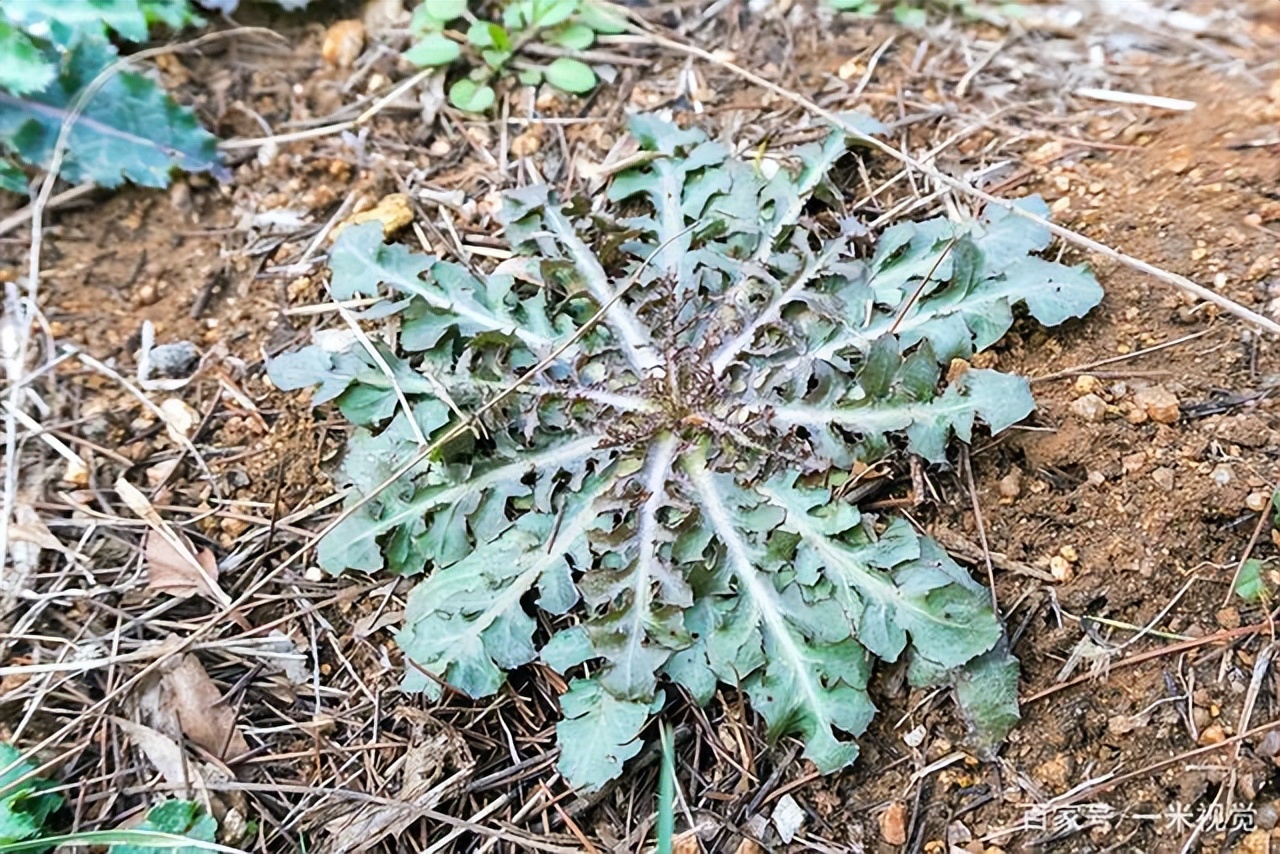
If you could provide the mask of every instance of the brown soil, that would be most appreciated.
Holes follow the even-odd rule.
[[[705,851],[737,851],[744,827],[784,851],[1267,851],[1280,803],[1277,735],[1233,736],[1277,719],[1279,690],[1266,611],[1227,596],[1241,556],[1276,557],[1280,544],[1247,502],[1275,488],[1280,470],[1280,350],[1246,325],[1117,262],[1064,250],[1068,259],[1091,264],[1108,295],[1089,317],[1048,333],[1023,320],[987,359],[1033,378],[1040,409],[1029,424],[972,448],[976,515],[961,468],[927,472],[932,501],[916,506],[905,469],[880,501],[907,509],[983,575],[982,536],[996,556],[997,593],[1022,664],[1023,721],[996,758],[964,754],[965,734],[944,698],[906,689],[899,669],[885,668],[875,684],[880,714],[849,773],[815,780],[786,744],[766,749],[756,722],[731,693],[707,713],[683,710],[682,786]],[[42,444],[27,441],[24,498],[79,558],[49,552],[27,586],[51,594],[6,624],[5,666],[61,660],[47,638],[118,640],[98,653],[130,652],[209,619],[210,605],[194,599],[167,607],[150,623],[136,560],[143,530],[111,489],[120,475],[141,486],[169,521],[215,553],[233,596],[260,582],[264,593],[209,636],[229,641],[201,649],[206,670],[232,699],[254,749],[217,807],[262,822],[249,850],[323,850],[327,821],[351,816],[362,802],[326,796],[326,787],[394,797],[407,746],[435,745],[434,779],[468,766],[480,780],[550,746],[555,681],[524,674],[498,704],[517,734],[484,710],[452,698],[437,710],[396,692],[395,584],[271,569],[326,518],[327,469],[345,438],[339,418],[269,386],[262,360],[306,340],[311,324],[330,324],[313,238],[348,198],[362,206],[412,185],[466,194],[447,228],[433,205],[415,212],[436,248],[492,237],[492,193],[517,182],[509,146],[520,130],[390,109],[375,121],[364,151],[332,136],[284,146],[274,158],[241,151],[229,186],[188,178],[167,193],[126,188],[47,217],[40,301],[54,348],[71,344],[132,378],[143,321],[153,322],[157,344],[192,341],[205,358],[193,382],[150,399],[180,398],[197,413],[196,461],[124,384],[72,357],[32,384],[50,413],[43,426],[85,458],[88,472],[72,473]],[[780,21],[723,13],[698,39],[834,109],[867,103],[886,122],[905,118],[899,141],[918,154],[1001,106],[1004,110],[938,157],[952,174],[1008,159],[988,183],[1005,195],[1042,194],[1060,221],[1119,250],[1188,276],[1257,311],[1280,318],[1280,169],[1274,135],[1280,111],[1275,59],[1280,23],[1274,4],[1244,4],[1227,35],[1201,37],[1088,21],[1103,29],[1010,39],[956,96],[966,71],[1011,32],[984,23],[945,24],[929,45],[886,21],[814,25],[810,12]],[[102,714],[128,715],[135,701],[121,687],[147,660],[65,676],[8,675],[0,685],[1,735],[28,746],[89,710],[71,747],[49,747],[59,778],[86,781],[70,791],[75,821],[87,828],[133,815],[163,784]],[[275,128],[332,114],[369,86],[404,76],[390,55],[375,62],[360,86],[318,59],[324,12],[276,21],[289,45],[240,44],[222,55],[165,62],[165,73],[222,137],[261,135],[255,114]],[[537,130],[543,175],[563,180],[574,157],[598,163],[620,132],[623,110],[671,102],[682,60],[654,55],[656,71],[631,68],[590,102],[540,101],[541,112],[593,120]],[[511,827],[568,849],[638,851],[653,790],[650,766],[586,811],[540,808]],[[782,136],[802,121],[798,111],[718,70],[700,68],[708,112],[701,119],[752,143]],[[544,784],[560,796],[565,787],[538,763],[441,797],[438,809],[466,822],[504,791],[508,818]],[[317,655],[321,686],[288,681],[229,643],[266,624]],[[1197,101],[1186,114],[1067,98],[1066,88],[1100,84]],[[803,837],[787,848],[761,823],[787,795],[807,812]],[[1137,422],[1135,394],[1152,385],[1174,394],[1181,409],[1174,423]],[[1180,805],[1198,819],[1217,798],[1238,826],[1200,832],[1167,820]],[[418,849],[442,837],[450,822],[436,814],[385,850]],[[0,241],[0,272],[10,280],[24,270],[27,236],[18,232]],[[113,587],[109,602],[53,596],[51,592],[93,584]],[[1084,420],[1071,404],[1091,392],[1108,404],[1101,421]],[[1092,37],[1106,45],[1112,77],[1086,69]],[[893,35],[860,99],[850,96],[873,52]],[[1028,827],[1031,806],[1064,796],[1039,826]],[[892,162],[868,157],[873,182],[896,174]],[[1012,571],[1016,564],[1059,574],[1055,584]],[[476,851],[479,837],[464,832],[451,850]],[[899,818],[907,846],[884,841]],[[103,788],[128,762],[127,787]],[[754,766],[751,781],[732,770],[738,760]],[[848,196],[866,188],[852,175]]]

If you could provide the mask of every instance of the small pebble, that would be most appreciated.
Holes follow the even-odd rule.
[[[1151,474],[1152,479],[1162,490],[1167,492],[1172,491],[1174,484],[1174,473],[1172,469],[1166,467],[1162,467],[1154,470]]]
[[[1079,398],[1070,404],[1071,411],[1080,419],[1091,423],[1099,423],[1105,419],[1107,412],[1107,403],[1096,394],[1090,393]]]
[[[511,152],[514,156],[523,158],[533,155],[540,149],[542,142],[540,134],[530,129],[512,139],[510,146]]]
[[[1261,512],[1266,509],[1270,501],[1270,497],[1265,492],[1252,492],[1245,498],[1245,505],[1250,511],[1257,512]]]
[[[1071,577],[1072,567],[1071,562],[1060,555],[1055,555],[1050,558],[1049,564],[1050,572],[1056,581],[1062,583],[1069,581]]]
[[[1277,809],[1274,803],[1268,802],[1256,806],[1255,820],[1258,827],[1267,830],[1271,830],[1276,827],[1278,819]]]
[[[1280,752],[1280,730],[1272,729],[1265,734],[1255,750],[1258,756],[1269,759],[1274,759]]]
[[[1021,494],[1021,470],[1015,467],[1004,477],[998,482],[998,489],[1001,496],[1007,499],[1015,499]]]
[[[880,817],[879,822],[881,836],[885,842],[891,845],[900,846],[905,844],[907,840],[906,830],[907,810],[906,803],[896,800]]]
[[[339,68],[350,68],[362,51],[365,43],[365,28],[362,21],[351,19],[337,21],[326,31],[322,46],[322,57],[324,61]]]
[[[1270,831],[1260,827],[1251,831],[1242,839],[1234,850],[1238,854],[1270,854],[1271,848]]]
[[[1101,388],[1101,384],[1097,378],[1088,374],[1077,377],[1073,385],[1075,392],[1079,395],[1083,395],[1095,393]]]
[[[1241,624],[1241,616],[1239,610],[1234,607],[1226,607],[1219,610],[1215,615],[1218,625],[1225,629],[1233,629],[1238,628]]]
[[[1142,471],[1146,466],[1148,461],[1146,452],[1139,451],[1122,457],[1122,471],[1127,475],[1138,473]]]
[[[151,349],[149,357],[153,374],[171,378],[186,378],[194,372],[200,361],[200,352],[194,344],[187,340],[174,343],[156,346]]]
[[[398,192],[384,197],[373,208],[353,214],[332,230],[330,240],[335,240],[342,229],[348,226],[373,221],[381,222],[384,237],[390,237],[413,221],[414,215],[408,197]]]
[[[1226,733],[1221,725],[1213,724],[1203,729],[1200,735],[1199,743],[1205,746],[1219,744],[1226,740]]]
[[[1153,421],[1163,424],[1171,424],[1177,422],[1180,416],[1179,403],[1177,397],[1160,385],[1155,385],[1139,389],[1134,395],[1134,401]]]

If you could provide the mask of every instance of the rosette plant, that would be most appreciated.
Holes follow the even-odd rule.
[[[1090,273],[1036,257],[1051,235],[1003,209],[967,221],[904,222],[877,236],[831,214],[828,173],[849,148],[843,133],[799,149],[779,164],[740,159],[701,132],[640,115],[630,127],[643,152],[596,200],[561,200],[547,187],[526,187],[508,196],[504,232],[517,256],[488,275],[385,242],[376,222],[344,230],[331,255],[333,297],[387,296],[369,315],[397,319],[379,344],[333,337],[272,362],[269,373],[280,388],[314,387],[358,425],[339,473],[349,492],[349,515],[318,544],[318,560],[328,571],[384,571],[417,577],[397,639],[407,662],[403,688],[439,696],[446,687],[480,698],[501,690],[508,671],[537,661],[565,675],[559,768],[577,786],[596,787],[616,776],[642,745],[641,733],[675,688],[706,704],[721,685],[744,692],[774,737],[795,734],[824,773],[851,763],[875,709],[866,689],[874,663],[909,656],[914,681],[949,681],[980,738],[999,740],[1016,718],[1016,670],[988,591],[903,519],[862,513],[848,498],[854,474],[896,452],[945,465],[950,438],[969,441],[979,421],[996,434],[1034,409],[1026,380],[959,362],[1000,340],[1019,307],[1049,326],[1086,313],[1102,296]],[[390,472],[421,459],[384,490]],[[1019,202],[1045,214],[1038,198]]]

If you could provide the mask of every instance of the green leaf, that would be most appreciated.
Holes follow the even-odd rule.
[[[37,765],[22,759],[22,752],[11,745],[0,743],[0,845],[6,845],[30,839],[40,834],[49,815],[61,807],[63,800],[61,795],[51,791],[56,786],[51,782],[31,775],[36,771]]]
[[[127,180],[150,187],[168,186],[172,171],[223,173],[214,137],[202,128],[190,111],[178,105],[150,79],[131,71],[114,74],[89,101],[70,133],[67,153],[59,175],[72,184],[88,180],[112,188]],[[26,162],[47,169],[63,121],[68,117],[72,104],[99,72],[116,59],[114,48],[99,38],[84,38],[62,59],[59,77],[43,91],[24,97],[0,90],[0,141]]]
[[[409,27],[411,33],[416,36],[420,36],[431,33],[438,33],[443,30],[447,22],[439,19],[432,14],[432,9],[428,3],[424,2],[415,8],[411,16]]]
[[[600,0],[583,0],[581,7],[578,12],[578,19],[595,32],[601,34],[619,34],[627,31],[628,25],[625,17],[613,9],[611,5]]]
[[[450,103],[455,107],[464,111],[476,113],[482,112],[492,107],[496,100],[495,93],[491,87],[479,84],[467,78],[463,78],[456,81],[450,88],[448,95]]]
[[[191,3],[186,0],[140,0],[141,7],[148,24],[162,24],[176,30],[188,26],[197,26],[202,25],[206,22],[192,8]]]
[[[403,56],[405,60],[419,67],[428,67],[448,65],[460,56],[461,50],[458,44],[440,33],[430,33],[417,43],[404,52]]]
[[[481,49],[494,48],[503,51],[509,51],[511,47],[509,35],[501,26],[487,21],[478,20],[473,22],[468,30],[467,36],[469,43]]]
[[[593,680],[580,679],[570,682],[568,692],[560,698],[563,717],[556,729],[559,743],[572,746],[562,751],[556,768],[576,786],[586,791],[594,791],[622,773],[623,763],[637,754],[643,745],[638,735],[646,724],[651,713],[662,706],[661,694],[651,703],[622,700],[613,697]]]
[[[25,172],[15,164],[0,157],[0,189],[19,194],[25,195],[29,193],[29,180]]]
[[[686,456],[683,464],[707,525],[724,549],[726,569],[732,574],[745,607],[736,619],[740,626],[758,632],[763,641],[764,666],[749,672],[717,673],[722,681],[739,677],[755,708],[765,717],[772,737],[798,732],[805,742],[805,755],[825,774],[850,764],[858,755],[857,743],[840,737],[839,733],[862,734],[876,711],[865,691],[871,668],[864,649],[849,637],[849,626],[830,599],[808,602],[794,583],[786,588],[777,574],[762,571],[765,560],[763,543],[752,532],[771,527],[766,516],[757,515],[758,499],[740,488],[730,476],[710,472],[696,456]],[[714,649],[708,649],[714,667]]]
[[[6,22],[0,21],[0,87],[19,96],[42,90],[52,82],[56,75],[56,64],[49,59],[24,32]]]
[[[1268,567],[1268,562],[1254,558],[1249,558],[1241,566],[1234,587],[1234,592],[1244,601],[1253,604],[1268,601],[1271,597],[1271,592],[1268,584],[1264,576],[1264,572]]]
[[[203,811],[198,803],[180,800],[167,800],[151,808],[143,822],[130,830],[144,836],[135,844],[115,844],[110,847],[110,854],[146,854],[153,851],[162,854],[198,854],[208,848],[195,845],[155,845],[153,840],[144,839],[147,832],[185,837],[196,842],[216,843],[217,821]]]
[[[411,485],[403,494],[392,491],[369,503],[323,538],[317,548],[318,563],[331,573],[351,569],[373,571],[383,568],[383,555],[379,542],[399,542],[399,548],[389,557],[390,569],[398,573],[421,572],[429,562],[443,567],[462,559],[472,548],[470,537],[485,513],[500,513],[509,497],[530,495],[531,489],[520,482],[531,474],[540,474],[549,479],[562,471],[575,471],[597,458],[597,437],[588,436],[532,453],[507,463],[474,468],[466,479],[451,482],[445,475],[416,489]],[[494,537],[497,532],[481,526],[484,533]]]
[[[566,92],[580,94],[587,92],[594,88],[597,82],[596,76],[589,66],[580,61],[565,57],[561,57],[555,60],[543,70],[548,83]]]
[[[348,299],[358,295],[375,296],[381,285],[387,285],[404,295],[420,298],[435,314],[429,316],[440,321],[442,329],[454,329],[467,337],[489,331],[510,334],[537,353],[549,352],[559,340],[545,315],[536,317],[537,303],[519,306],[510,294],[510,279],[496,278],[484,283],[456,265],[413,253],[403,245],[386,243],[379,222],[369,222],[345,228],[335,243],[329,260],[333,274],[331,287],[336,298]]]
[[[638,509],[633,523],[635,548],[618,555],[625,563],[617,569],[597,569],[583,578],[581,584],[586,601],[602,610],[586,626],[597,655],[605,659],[607,667],[596,677],[615,698],[642,699],[652,697],[657,687],[657,673],[675,650],[688,645],[677,610],[692,604],[691,592],[661,547],[671,537],[659,520],[670,499],[665,492],[678,445],[677,437],[667,433],[652,446],[640,476],[648,497]]]
[[[854,637],[884,661],[896,661],[910,636],[912,649],[947,668],[956,667],[990,650],[1001,636],[1003,628],[991,610],[989,594],[933,545],[918,541],[907,524],[896,519],[877,541],[860,526],[857,510],[832,504],[829,490],[796,488],[793,473],[761,486],[759,491],[787,514],[781,528],[799,535],[797,566],[820,567],[823,575],[832,583],[834,596],[855,628]]]
[[[898,3],[894,9],[894,20],[901,25],[910,28],[921,28],[927,23],[927,15],[924,8],[911,6],[906,3]]]
[[[429,673],[475,699],[496,693],[507,671],[537,658],[533,637],[535,624],[520,601],[536,585],[539,590],[538,606],[552,614],[563,614],[577,601],[578,593],[570,573],[575,560],[588,553],[586,538],[601,512],[594,502],[613,483],[610,477],[596,479],[572,498],[572,507],[562,508],[559,520],[551,514],[530,513],[492,542],[482,543],[459,561],[437,571],[412,590],[406,609],[405,626],[396,640],[415,666],[407,670],[402,688],[408,691],[421,690],[438,699],[439,686],[424,674]]]
[[[808,432],[815,452],[831,460],[833,465],[845,467],[853,461],[841,433],[857,435],[878,449],[889,432],[905,432],[911,450],[933,463],[945,460],[946,439],[952,434],[968,443],[977,419],[985,420],[993,433],[998,433],[1026,417],[1035,408],[1025,379],[986,370],[969,369],[939,396],[923,401],[915,398],[899,385],[890,397],[854,399],[846,393],[842,398],[830,393],[826,399],[809,404],[772,406],[767,409],[775,423],[803,428]]]
[[[577,12],[580,0],[533,0],[531,22],[535,26],[541,28],[550,28],[562,23],[571,17]]]
[[[595,33],[590,27],[580,23],[568,23],[547,35],[547,41],[570,50],[585,50],[591,47],[595,39]]]
[[[1006,642],[1002,640],[996,648],[964,665],[955,676],[954,690],[958,707],[969,726],[971,741],[989,758],[993,758],[995,751],[1021,718],[1018,701],[1019,661],[1009,653]]]
[[[443,24],[464,16],[467,9],[467,0],[422,0],[421,4],[415,11],[415,15],[419,9],[423,10],[423,14],[430,17]]]
[[[55,25],[72,35],[58,41],[67,44],[75,42],[81,34],[88,37],[106,37],[108,28],[127,41],[142,42],[148,38],[148,21],[142,4],[137,0],[20,0],[20,2],[6,2],[0,11],[9,21],[29,31],[34,25]]]

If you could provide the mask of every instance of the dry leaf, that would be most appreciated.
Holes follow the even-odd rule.
[[[734,854],[763,854],[763,850],[759,844],[754,840],[749,838],[743,838],[736,850]]]
[[[196,656],[192,654],[185,654],[161,678],[162,703],[176,714],[182,732],[191,741],[219,759],[232,760],[248,752],[250,748],[236,725],[236,711],[230,704],[222,703],[221,693]]]
[[[172,397],[163,401],[158,407],[166,424],[166,430],[170,438],[175,442],[180,444],[186,439],[191,439],[201,422],[201,416],[196,410],[180,398]]]
[[[689,830],[677,835],[672,839],[672,854],[702,854],[703,850],[697,835],[696,831]]]
[[[772,813],[771,819],[775,827],[784,843],[790,843],[793,839],[803,824],[806,817],[804,811],[790,794],[784,794],[779,800]]]
[[[216,599],[216,595],[209,587],[210,583],[217,584],[218,570],[214,556],[208,548],[202,549],[197,553],[189,541],[180,532],[174,532],[186,549],[181,553],[165,538],[154,531],[147,532],[144,543],[144,553],[148,577],[148,590],[180,597],[192,596],[198,593]]]
[[[180,791],[191,791],[206,810],[210,809],[210,798],[207,786],[208,780],[202,763],[188,762],[184,756],[181,746],[172,739],[155,729],[122,718],[112,717],[114,722],[145,756],[167,782],[173,786],[181,787]]]
[[[178,532],[169,526],[154,508],[144,494],[122,476],[117,479],[115,486],[118,495],[132,511],[151,526],[153,532],[163,538],[182,562],[195,574],[202,577],[204,588],[199,592],[206,592],[215,601],[224,606],[230,606],[231,598],[217,586],[216,581],[207,571],[194,554],[189,544],[184,543]]]

